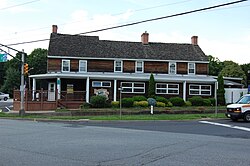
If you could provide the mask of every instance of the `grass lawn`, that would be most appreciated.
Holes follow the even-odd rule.
[[[112,115],[92,116],[60,116],[32,115],[26,115],[22,117],[21,117],[17,115],[10,114],[0,113],[0,117],[14,119],[35,119],[40,120],[38,119],[58,120],[78,120],[85,119],[94,120],[192,120],[206,118],[213,118],[211,119],[218,118],[226,118],[224,114],[225,113],[218,113],[217,116],[213,113],[211,114],[164,114],[144,115],[123,115],[122,114],[121,119],[119,115]]]

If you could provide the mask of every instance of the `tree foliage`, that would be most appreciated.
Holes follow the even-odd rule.
[[[246,64],[240,65],[246,76],[248,81],[247,84],[250,85],[250,73],[247,72],[250,71],[250,63]]]
[[[7,61],[4,65],[5,77],[4,82],[0,90],[4,92],[9,93],[11,96],[13,93],[13,89],[19,89],[20,85],[21,69],[21,61],[20,63],[21,58],[21,54],[19,53],[17,53],[15,58],[12,59]],[[45,49],[37,48],[39,49],[35,49],[27,56],[25,56],[25,62],[29,64],[29,70],[30,68],[29,74],[39,74],[46,73],[47,69],[47,50]]]
[[[220,74],[217,79],[218,83],[217,96],[218,104],[221,105],[225,105],[225,93],[224,84],[224,80],[222,74]]]
[[[242,70],[241,66],[236,63],[232,61],[225,61],[224,60],[223,65],[224,66],[220,73],[222,76],[227,77],[238,77],[243,79],[242,82],[242,84],[246,85],[246,75],[244,71]]]
[[[218,76],[223,67],[223,63],[216,57],[214,57],[210,55],[208,56],[209,62],[209,75]]]
[[[151,73],[149,81],[148,96],[149,98],[153,98],[155,95],[155,82],[154,75]]]

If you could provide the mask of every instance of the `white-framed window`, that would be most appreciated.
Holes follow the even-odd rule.
[[[136,61],[135,69],[136,73],[143,73],[144,69],[144,65],[143,61]]]
[[[169,74],[176,74],[176,63],[174,62],[169,62]]]
[[[175,84],[161,83],[156,83],[156,94],[179,94],[179,84]]]
[[[135,82],[121,82],[122,92],[123,93],[145,93],[145,83]]]
[[[190,84],[189,87],[189,95],[199,95],[210,96],[211,94],[211,85],[200,85]]]
[[[87,72],[87,61],[85,60],[79,60],[79,72]]]
[[[188,63],[188,74],[195,74],[195,63]]]
[[[120,60],[115,60],[114,63],[114,71],[117,72],[122,72],[123,64],[124,63]]]
[[[64,60],[63,58],[62,63],[62,72],[70,72],[70,60]]]
[[[111,82],[109,81],[93,81],[92,83],[92,87],[111,87]]]

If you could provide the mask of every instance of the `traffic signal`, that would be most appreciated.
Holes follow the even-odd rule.
[[[27,75],[28,73],[29,68],[28,70],[28,64],[26,62],[24,65],[24,74]]]

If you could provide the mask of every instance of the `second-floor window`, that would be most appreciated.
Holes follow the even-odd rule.
[[[122,72],[122,61],[121,60],[117,60],[115,61],[114,62],[114,71],[117,72]]]
[[[176,74],[176,63],[172,62],[170,62],[169,65],[169,74]]]
[[[79,72],[87,72],[87,61],[85,60],[79,60]]]
[[[136,71],[135,69],[136,73],[143,73],[143,62],[141,61],[136,61]]]
[[[62,71],[65,72],[70,72],[70,60],[62,60]]]
[[[195,74],[195,63],[188,63],[188,74]]]

